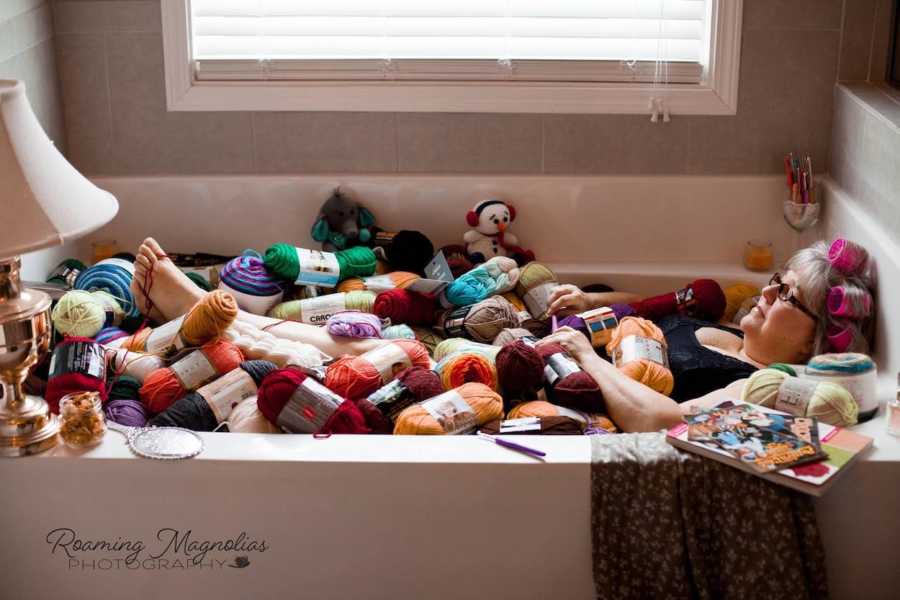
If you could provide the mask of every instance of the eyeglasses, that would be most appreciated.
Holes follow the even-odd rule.
[[[790,303],[818,323],[818,317],[808,308],[797,299],[791,286],[783,282],[781,278],[781,274],[776,272],[769,281],[769,286],[777,286],[777,298],[783,301]]]

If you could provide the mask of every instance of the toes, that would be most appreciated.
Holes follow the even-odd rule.
[[[146,246],[155,257],[159,259],[162,259],[166,257],[166,255],[164,251],[159,244],[154,238],[148,238],[144,240],[143,246]]]
[[[136,272],[139,271],[145,272],[152,268],[152,263],[150,258],[142,254],[136,256],[135,265]]]

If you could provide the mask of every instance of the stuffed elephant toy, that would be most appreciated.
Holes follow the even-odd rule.
[[[373,238],[370,228],[374,226],[375,220],[373,214],[337,189],[320,208],[320,213],[313,226],[311,232],[312,238],[316,241],[321,242],[323,250],[332,252],[360,245],[365,245]]]

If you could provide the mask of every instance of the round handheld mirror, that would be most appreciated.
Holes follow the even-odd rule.
[[[203,448],[203,441],[194,431],[177,427],[156,427],[142,428],[125,426],[112,422],[107,422],[108,427],[124,434],[130,450],[136,455],[147,458],[166,460],[170,460],[190,458],[199,454]]]

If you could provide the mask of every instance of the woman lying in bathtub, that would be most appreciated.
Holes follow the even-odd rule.
[[[560,329],[544,340],[560,342],[599,384],[606,400],[609,415],[624,431],[651,431],[676,425],[693,404],[707,407],[728,399],[739,397],[747,377],[759,368],[775,363],[806,363],[812,356],[831,351],[827,333],[829,325],[850,326],[854,338],[847,351],[868,352],[868,343],[863,333],[869,330],[869,318],[837,324],[827,309],[826,298],[831,286],[841,286],[859,298],[872,288],[871,276],[867,265],[848,277],[832,267],[828,257],[828,247],[823,241],[797,252],[763,290],[759,302],[740,322],[740,331],[691,318],[669,317],[659,324],[666,337],[670,365],[675,381],[672,397],[666,397],[622,374],[611,364],[597,355],[584,335],[569,328]],[[570,314],[591,308],[591,297],[572,286],[559,286],[552,295],[551,313]]]
[[[821,242],[797,253],[763,291],[759,304],[741,321],[740,331],[690,319],[674,318],[662,323],[669,348],[670,365],[677,384],[672,398],[662,395],[622,374],[612,365],[597,355],[584,335],[564,327],[544,340],[560,342],[599,384],[606,400],[609,416],[625,431],[651,431],[675,425],[693,404],[708,406],[729,398],[738,397],[745,379],[757,369],[776,362],[804,363],[813,355],[828,351],[827,327],[831,322],[825,300],[830,287],[841,285],[860,292],[872,287],[868,272],[846,277],[830,267],[827,244]],[[149,238],[139,247],[132,290],[140,308],[153,307],[149,315],[158,321],[167,321],[183,315],[205,294],[172,263],[155,240]],[[286,322],[241,311],[239,319],[284,338],[311,344],[330,355],[359,354],[382,344],[382,340],[334,338],[323,328],[295,322]],[[551,311],[562,315],[588,310],[596,302],[608,303],[607,297],[586,294],[574,286],[564,285],[553,291]],[[866,339],[859,334],[851,351],[867,351]],[[858,322],[859,331],[867,331],[866,322]],[[149,284],[149,300],[142,292]]]

